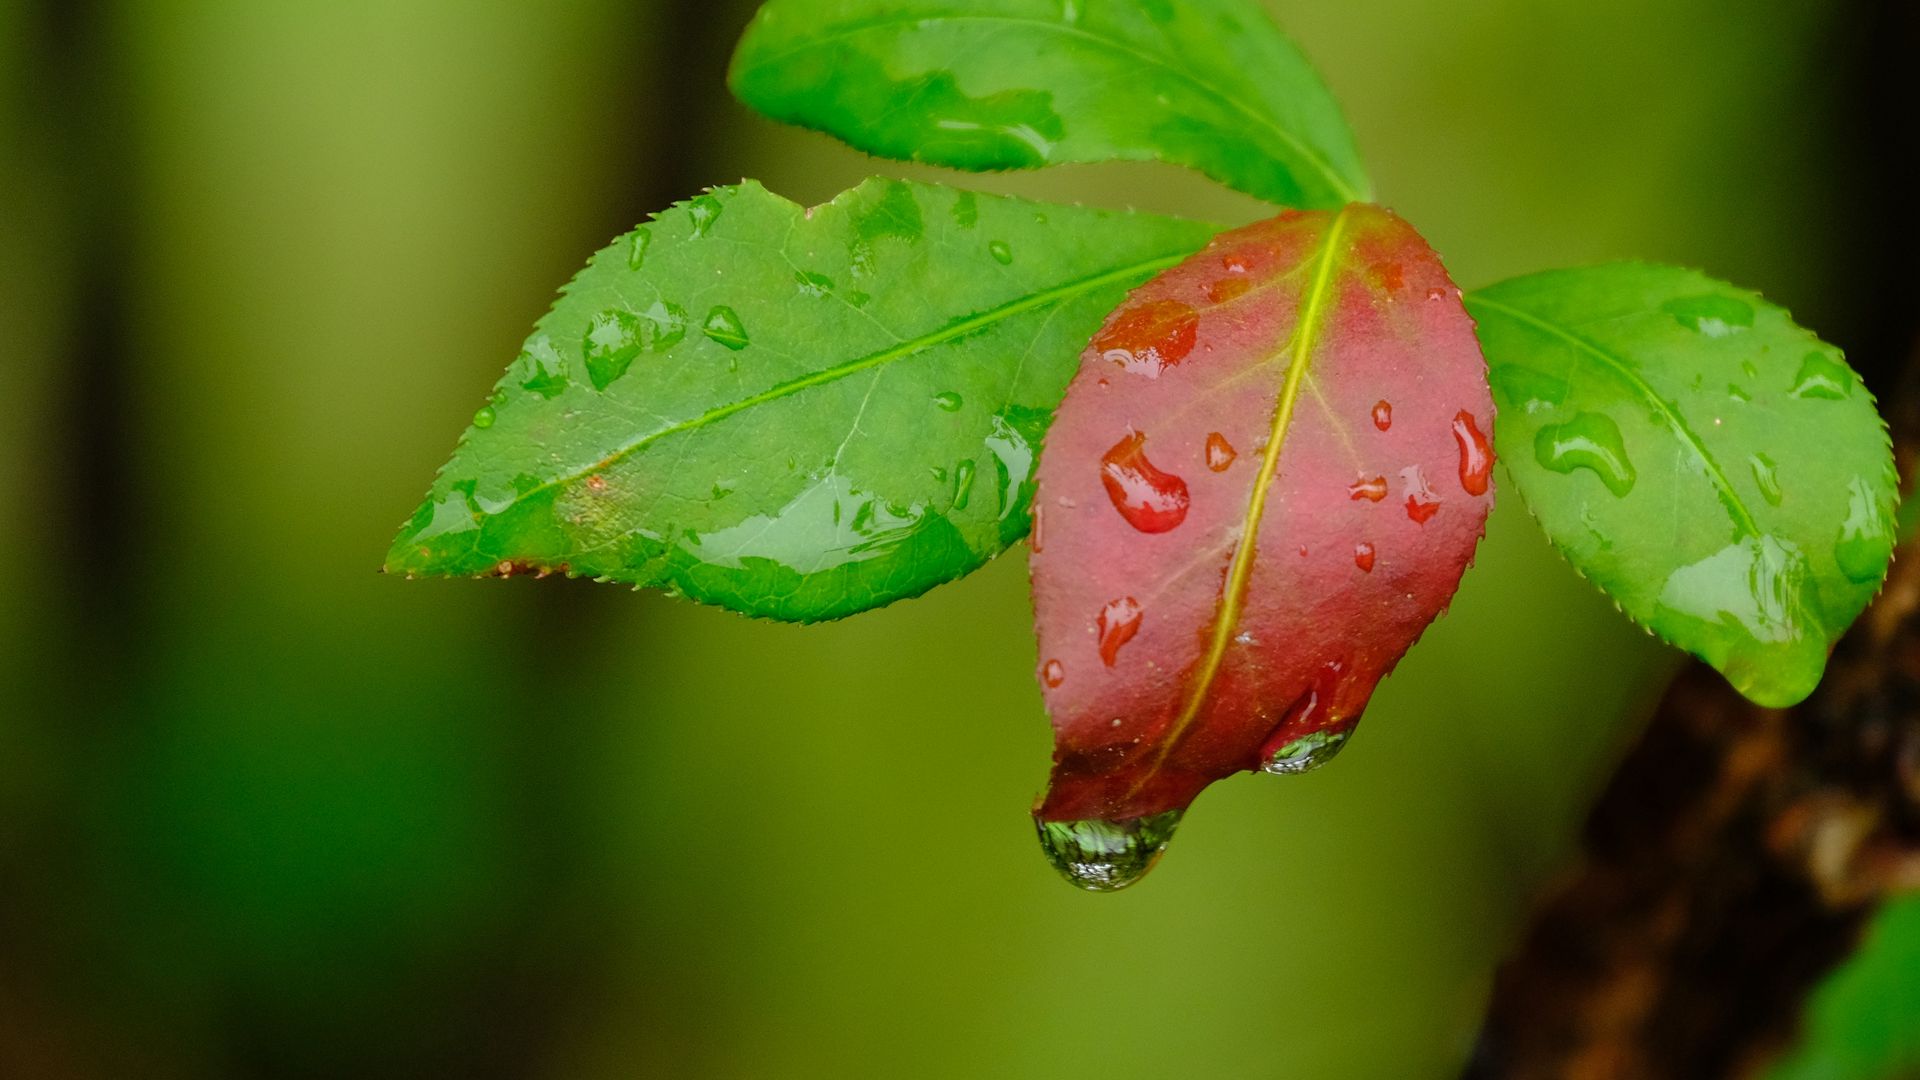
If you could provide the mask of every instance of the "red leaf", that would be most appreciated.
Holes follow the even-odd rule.
[[[1205,250],[1136,291],[1089,348],[1044,444],[1035,507],[1045,510],[1046,540],[1030,560],[1046,703],[1056,731],[1056,767],[1036,817],[1054,863],[1087,888],[1120,888],[1146,871],[1188,804],[1212,781],[1241,770],[1302,771],[1331,757],[1351,732],[1377,683],[1450,600],[1478,542],[1490,504],[1492,402],[1473,325],[1439,259],[1407,224],[1382,209],[1358,204],[1338,213],[1291,213],[1220,236]]]

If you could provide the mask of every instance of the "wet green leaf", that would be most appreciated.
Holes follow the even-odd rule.
[[[1786,312],[1751,293],[1687,270],[1642,264],[1617,264],[1519,277],[1471,295],[1497,404],[1496,447],[1518,489],[1557,547],[1634,620],[1713,664],[1745,695],[1764,706],[1785,707],[1805,697],[1819,681],[1830,645],[1873,597],[1889,563],[1897,493],[1887,434],[1869,393],[1835,349],[1793,323]]]
[[[740,100],[774,119],[827,132],[870,154],[980,171],[1111,160],[1160,160],[1189,166],[1235,188],[1283,205],[1327,209],[1369,198],[1370,187],[1338,104],[1304,58],[1254,0],[821,0],[771,0],[748,29],[735,56],[729,81]]]
[[[968,572],[1025,535],[1038,439],[1091,333],[1130,288],[1204,244],[1212,228],[1174,219],[1064,207],[891,181],[871,181],[809,211],[748,182],[673,207],[595,255],[530,337],[387,557],[392,572],[471,575],[561,572],[666,588],[752,614],[799,620],[834,618],[915,594]]]

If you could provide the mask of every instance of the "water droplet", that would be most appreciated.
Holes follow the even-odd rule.
[[[835,286],[832,279],[822,274],[804,271],[795,271],[794,280],[802,294],[813,297],[823,297],[829,295]]]
[[[1217,305],[1227,303],[1248,293],[1254,287],[1252,279],[1245,277],[1226,277],[1209,284],[1207,294],[1209,301]]]
[[[493,407],[482,407],[473,416],[472,423],[474,427],[482,429],[490,428],[494,424],[496,417]]]
[[[1065,675],[1064,666],[1058,659],[1047,661],[1043,666],[1041,674],[1042,680],[1047,687],[1056,688],[1063,683]]]
[[[671,304],[656,302],[647,311],[638,313],[620,309],[605,311],[593,318],[586,333],[583,348],[589,376],[596,390],[603,390],[622,375],[641,352],[663,352],[682,340],[686,330],[687,316],[685,311]]]
[[[1237,452],[1220,432],[1209,433],[1205,446],[1205,458],[1209,469],[1216,472],[1222,472],[1229,468],[1237,457]]]
[[[1009,245],[1001,241],[991,241],[988,246],[989,252],[994,260],[1003,265],[1010,265],[1013,257]]]
[[[1427,299],[1431,302],[1443,301],[1447,296],[1447,290],[1442,287],[1433,287],[1428,290]]]
[[[1392,420],[1392,405],[1388,402],[1382,399],[1374,405],[1371,412],[1372,422],[1377,429],[1384,432],[1391,428]]]
[[[1134,431],[1109,449],[1102,457],[1102,481],[1115,508],[1131,526],[1144,533],[1164,533],[1180,525],[1186,517],[1190,502],[1187,484],[1180,477],[1161,471],[1152,464],[1144,453],[1145,436]]]
[[[1783,495],[1777,477],[1775,464],[1765,452],[1750,455],[1749,462],[1755,482],[1768,503],[1777,506],[1781,504]]]
[[[1127,307],[1118,312],[1093,340],[1092,345],[1107,360],[1135,373],[1155,377],[1166,368],[1179,364],[1191,351],[1197,338],[1198,314],[1190,305],[1173,300],[1155,300]]]
[[[1157,863],[1181,820],[1182,811],[1172,810],[1158,814],[1114,821],[1093,820],[1052,822],[1036,819],[1037,832],[1049,863],[1074,885],[1093,892],[1114,892],[1139,880]]]
[[[1493,456],[1486,437],[1480,430],[1470,412],[1462,410],[1456,416],[1451,427],[1460,452],[1459,473],[1461,486],[1470,495],[1478,496],[1487,493]]]
[[[1730,629],[1736,624],[1757,642],[1776,643],[1794,640],[1803,634],[1796,617],[1795,596],[1805,588],[1808,571],[1807,560],[1797,547],[1775,536],[1747,537],[1700,561],[1675,570],[1664,584],[1657,603],[1677,613]]]
[[[1795,398],[1827,400],[1843,400],[1849,395],[1853,381],[1852,373],[1845,364],[1821,352],[1814,352],[1806,355],[1796,377],[1791,392]]]
[[[651,231],[644,226],[637,229],[630,235],[628,249],[628,265],[631,270],[638,271],[643,267],[646,254],[651,242]]]
[[[1378,503],[1388,495],[1388,485],[1383,475],[1370,478],[1364,478],[1355,482],[1349,486],[1350,499],[1357,501],[1363,499]]]
[[[1133,597],[1124,597],[1107,603],[1097,616],[1098,646],[1103,663],[1109,667],[1114,666],[1120,649],[1138,633],[1143,619],[1143,609]]]
[[[702,195],[691,200],[688,207],[694,237],[699,237],[707,234],[721,215],[723,207],[720,201],[712,195]]]
[[[1375,564],[1375,549],[1373,544],[1366,542],[1360,542],[1355,545],[1354,552],[1356,566],[1362,571],[1370,573]]]
[[[1751,395],[1744,389],[1736,384],[1729,383],[1727,388],[1730,399],[1737,402],[1745,403],[1751,401]]]
[[[1540,430],[1535,441],[1536,459],[1541,467],[1566,475],[1583,468],[1593,472],[1614,496],[1623,497],[1633,489],[1637,474],[1627,454],[1619,427],[1611,418],[1602,414],[1581,412],[1566,424],[1546,426]]]
[[[945,482],[949,474],[948,470],[943,466],[935,465],[930,467],[930,472],[934,479],[939,482]]]
[[[1439,508],[1440,501],[1430,488],[1421,467],[1416,464],[1401,471],[1403,486],[1408,493],[1404,506],[1408,517],[1416,523],[1424,524],[1434,516]]]
[[[1848,579],[1858,584],[1877,582],[1885,573],[1894,537],[1881,503],[1863,480],[1856,476],[1849,484],[1849,513],[1834,549],[1835,559]]]
[[[952,391],[945,391],[934,396],[933,402],[941,409],[948,412],[956,412],[963,406],[963,398],[959,393]]]
[[[1664,304],[1662,308],[1684,327],[1711,338],[1721,338],[1751,328],[1754,320],[1754,311],[1751,305],[1731,297],[1712,294],[1704,294],[1699,296],[1675,299]]]
[[[952,503],[953,509],[964,509],[969,501],[977,467],[972,459],[961,460],[955,470],[954,479],[954,493]]]
[[[732,351],[738,351],[747,347],[750,343],[746,332],[737,314],[728,306],[715,306],[709,313],[702,329],[708,338]]]
[[[1351,729],[1341,730],[1322,729],[1300,737],[1280,748],[1261,767],[1262,772],[1274,775],[1291,775],[1304,773],[1319,768],[1336,756],[1351,737]]]
[[[1030,551],[1035,554],[1042,553],[1044,544],[1043,529],[1043,506],[1036,500],[1032,505],[1030,510],[1031,526],[1029,536]]]

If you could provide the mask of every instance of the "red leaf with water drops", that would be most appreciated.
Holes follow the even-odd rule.
[[[1331,758],[1352,731],[1378,682],[1450,600],[1480,538],[1491,502],[1492,405],[1473,325],[1438,258],[1405,222],[1377,207],[1354,205],[1341,212],[1290,213],[1218,237],[1207,249],[1137,290],[1094,340],[1044,443],[1034,507],[1047,532],[1031,558],[1044,697],[1056,731],[1056,767],[1036,816],[1050,858],[1078,885],[1117,889],[1146,872],[1192,799],[1211,782],[1239,771],[1300,772]]]

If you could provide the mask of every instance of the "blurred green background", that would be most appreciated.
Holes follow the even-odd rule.
[[[0,0],[0,504],[0,865],[0,1074],[9,1077],[1448,1077],[1471,1046],[1492,969],[1540,887],[1568,855],[1580,815],[1674,663],[1561,564],[1508,497],[1453,609],[1401,665],[1338,765],[1303,779],[1239,777],[1204,796],[1152,878],[1114,897],[1071,890],[1039,857],[1026,814],[1048,765],[1021,557],[886,611],[818,629],[775,626],[611,587],[556,581],[402,583],[374,573],[387,543],[551,295],[594,249],[665,203],[747,175],[809,203],[875,172],[923,176],[754,119],[724,96],[724,59],[753,6],[743,0],[143,0]],[[1884,302],[1894,250],[1870,113],[1879,4],[1790,0],[1381,0],[1271,4],[1345,101],[1385,200],[1422,228],[1468,287],[1527,270],[1635,255],[1705,267],[1783,301],[1880,379],[1899,333]],[[1260,208],[1179,172],[1128,166],[963,180],[981,188],[1250,221]]]

